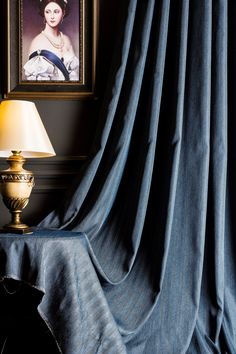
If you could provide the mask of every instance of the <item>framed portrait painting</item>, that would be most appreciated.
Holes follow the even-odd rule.
[[[98,0],[7,0],[5,9],[7,21],[6,26],[7,37],[5,42],[6,52],[5,71],[4,86],[4,98],[65,99],[76,99],[90,97],[94,95],[96,65],[98,15]]]

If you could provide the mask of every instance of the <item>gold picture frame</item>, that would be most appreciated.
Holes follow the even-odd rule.
[[[39,4],[41,0],[2,0],[5,2],[4,11],[6,14],[6,30],[7,36],[4,45],[6,49],[5,67],[3,71],[4,79],[3,97],[10,99],[73,99],[93,98],[95,95],[95,85],[98,27],[98,0],[63,0],[65,3],[70,5],[73,21],[65,18],[63,26],[65,30],[69,30],[74,40],[74,48],[77,48],[77,52],[74,50],[75,55],[78,59],[78,77],[75,79],[53,79],[45,78],[38,80],[35,75],[30,79],[26,78],[24,73],[25,63],[29,58],[26,53],[30,42],[37,32],[43,33],[42,29],[44,25],[42,16],[40,19],[41,23],[39,23],[39,11],[35,8],[35,4]],[[66,19],[70,26],[66,26]],[[69,37],[67,35],[63,38]]]

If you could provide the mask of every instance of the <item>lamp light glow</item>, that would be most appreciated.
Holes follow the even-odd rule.
[[[15,233],[26,233],[30,232],[29,227],[21,222],[20,216],[23,208],[28,204],[29,199],[34,183],[33,173],[22,168],[26,158],[37,158],[54,156],[55,152],[52,146],[38,112],[36,107],[33,102],[18,100],[5,100],[0,103],[0,157],[8,157],[7,161],[10,164],[8,169],[0,172],[0,189],[4,203],[9,210],[12,216],[11,222],[3,227],[3,230]],[[10,157],[8,156],[12,153]]]

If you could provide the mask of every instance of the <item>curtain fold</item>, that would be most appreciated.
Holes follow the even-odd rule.
[[[229,108],[228,93],[228,28],[230,13],[227,0],[178,0],[146,1],[131,0],[122,2],[122,13],[112,68],[100,116],[100,124],[90,160],[61,205],[41,222],[40,226],[86,232],[89,253],[99,276],[108,305],[130,354],[143,353],[236,353],[236,313],[235,290],[236,285],[234,228],[232,224],[232,195],[236,192],[231,181],[228,157],[235,158],[231,145],[228,155],[228,147],[233,138],[232,132],[228,135]]]

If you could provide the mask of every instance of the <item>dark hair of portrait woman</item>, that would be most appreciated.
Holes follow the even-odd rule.
[[[40,16],[44,17],[44,10],[47,5],[52,2],[54,2],[58,4],[60,6],[64,13],[64,17],[66,17],[69,13],[69,7],[68,2],[67,2],[63,0],[42,0],[40,1],[39,2],[39,12]]]

